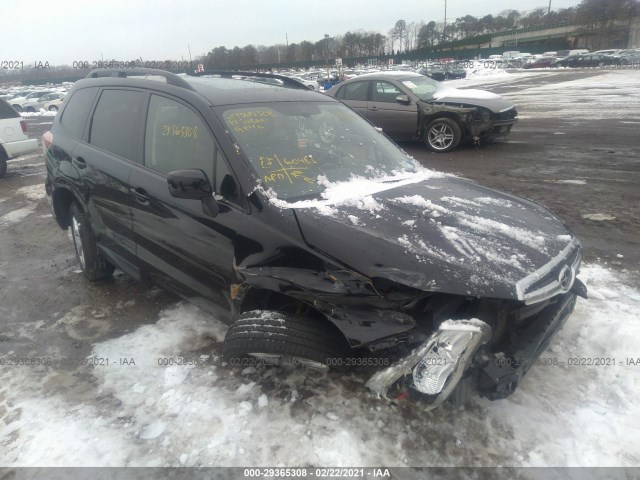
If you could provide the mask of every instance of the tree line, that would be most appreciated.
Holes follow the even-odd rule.
[[[490,14],[482,17],[467,15],[448,23],[432,21],[408,22],[402,19],[396,21],[393,27],[385,35],[378,32],[357,30],[334,36],[327,35],[314,42],[305,40],[298,43],[233,47],[220,46],[213,49],[200,60],[209,68],[224,69],[255,65],[302,62],[323,62],[338,58],[353,58],[388,55],[434,47],[448,42],[474,38],[507,30],[549,26],[563,22],[583,25],[590,30],[611,28],[616,21],[627,20],[638,15],[640,0],[584,0],[575,7],[552,10],[539,8],[526,12],[506,10],[494,16]]]

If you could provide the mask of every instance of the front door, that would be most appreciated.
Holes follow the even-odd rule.
[[[401,103],[395,98],[401,95],[407,94],[390,82],[384,81],[373,81],[370,100],[367,107],[367,118],[375,125],[382,128],[385,133],[395,139],[410,139],[418,136],[418,114],[417,106],[414,102],[406,103]]]
[[[233,269],[235,229],[233,225],[242,220],[243,212],[221,200],[219,214],[214,218],[204,211],[202,201],[173,198],[169,193],[166,174],[176,170],[199,169],[205,172],[210,181],[216,182],[216,161],[223,161],[213,137],[206,123],[190,106],[169,97],[151,94],[146,122],[144,166],[134,167],[129,180],[134,234],[137,245],[137,256],[144,269],[158,275],[158,279],[190,300],[224,319],[229,317],[230,309],[229,287],[236,277]]]

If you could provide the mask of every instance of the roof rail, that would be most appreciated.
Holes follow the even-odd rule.
[[[188,75],[199,77],[208,76],[216,76],[226,78],[243,77],[240,79],[259,82],[263,79],[275,79],[283,82],[282,86],[295,89],[300,89],[309,90],[306,86],[299,82],[291,78],[281,75],[275,74],[244,71],[234,71],[212,70],[203,70],[205,71],[188,72]]]
[[[145,68],[121,69],[108,69],[95,69],[88,73],[85,78],[93,78],[114,77],[125,78],[134,76],[159,77],[163,77],[167,84],[182,87],[186,89],[194,91],[194,87],[182,77],[173,73],[164,70]]]

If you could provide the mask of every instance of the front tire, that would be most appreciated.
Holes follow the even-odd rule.
[[[452,151],[457,147],[461,140],[461,129],[457,122],[447,117],[443,117],[434,120],[428,124],[425,129],[424,138],[425,145],[433,152],[442,153]]]
[[[232,363],[240,365],[250,365],[260,362],[276,365],[300,365],[319,370],[339,369],[349,349],[347,342],[337,328],[323,320],[315,319],[272,311],[253,310],[245,312],[230,326],[225,338],[223,349],[224,357]]]
[[[100,253],[92,230],[87,216],[75,202],[71,204],[69,216],[70,222],[71,236],[77,259],[86,278],[91,281],[101,280],[112,277],[114,266],[107,262]]]

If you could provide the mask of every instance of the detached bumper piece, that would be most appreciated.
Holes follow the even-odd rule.
[[[390,400],[388,393],[392,386],[399,382],[412,388],[425,395],[430,407],[435,408],[445,401],[459,383],[466,368],[470,366],[479,347],[490,340],[492,334],[491,329],[486,323],[476,319],[470,320],[450,320],[442,323],[426,342],[400,361],[372,376],[366,385],[371,391],[379,396]]]

